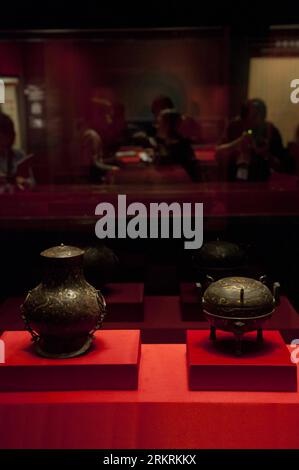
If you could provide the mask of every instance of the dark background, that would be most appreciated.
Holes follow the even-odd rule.
[[[5,5],[1,5],[0,28],[4,29],[33,28],[107,28],[132,27],[136,28],[153,27],[180,27],[207,25],[217,25],[232,24],[237,31],[263,31],[270,24],[296,23],[296,3],[289,1],[280,2],[236,1],[215,1],[211,2],[205,1],[165,1],[161,2],[155,1],[114,1],[110,2],[106,1],[87,0],[83,2],[68,1],[62,2],[55,0],[36,1],[30,0],[24,2],[5,2]]]

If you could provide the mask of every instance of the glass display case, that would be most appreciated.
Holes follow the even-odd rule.
[[[205,244],[215,241],[237,243],[246,253],[246,262],[240,264],[237,275],[263,276],[280,281],[282,292],[296,308],[299,303],[297,284],[298,186],[297,167],[296,104],[292,103],[290,84],[296,69],[299,36],[296,28],[270,27],[259,37],[253,31],[240,33],[226,26],[177,29],[138,29],[20,32],[1,33],[1,77],[18,76],[18,82],[5,79],[7,100],[1,111],[12,118],[16,135],[12,149],[33,157],[18,166],[8,183],[3,180],[0,198],[1,243],[7,248],[3,255],[2,269],[4,273],[1,292],[3,301],[23,295],[39,281],[39,253],[48,248],[63,243],[92,249],[99,241],[95,235],[96,207],[102,201],[116,206],[118,194],[124,194],[129,201],[148,205],[154,202],[203,204],[203,239]],[[197,298],[192,286],[202,277],[194,260],[200,258],[200,250],[184,250],[183,238],[117,237],[101,240],[119,257],[119,263],[111,278],[111,268],[106,264],[107,283],[142,285],[146,297],[169,296],[177,298],[184,313],[186,296]],[[173,318],[158,314],[163,339],[181,341],[188,326],[184,315]],[[139,323],[146,340],[152,341],[152,327],[144,322]],[[10,89],[13,83],[18,89],[14,113]],[[26,185],[29,170],[34,174],[34,184]],[[92,279],[100,287],[104,276],[99,266],[99,279]],[[282,325],[287,339],[290,324]],[[123,323],[130,327],[124,310]]]

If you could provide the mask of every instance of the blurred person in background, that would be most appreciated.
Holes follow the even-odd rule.
[[[104,159],[110,159],[115,153],[125,139],[126,134],[125,107],[120,103],[112,102],[108,99],[104,98],[100,96],[96,95],[92,98],[89,113],[89,120],[92,125],[92,127],[101,137],[104,156],[103,154]]]
[[[199,143],[201,139],[201,132],[200,127],[197,121],[193,117],[183,113],[181,116],[179,126],[179,131],[180,135],[190,141],[195,143]],[[151,110],[154,117],[154,126],[157,127],[157,123],[159,116],[163,111],[168,110],[175,110],[174,104],[171,98],[163,95],[158,95],[153,101],[151,106]]]
[[[182,116],[180,127],[180,134],[184,137],[190,140],[192,143],[197,144],[201,143],[202,141],[201,133],[201,129],[197,121],[191,116],[184,114]]]
[[[264,181],[268,179],[272,171],[285,171],[286,162],[284,149],[281,136],[279,130],[270,122],[266,121],[267,113],[267,109],[265,103],[259,99],[250,99],[243,104],[241,111],[240,116],[232,120],[227,127],[226,134],[221,145],[217,147],[216,157],[218,164],[221,179],[232,181]]]
[[[130,139],[129,144],[147,149],[156,148],[156,141],[158,122],[159,116],[162,111],[171,109],[174,110],[174,106],[173,102],[169,96],[163,95],[158,95],[152,102],[150,108],[151,112],[153,116],[153,122],[149,125],[146,126],[146,130],[143,126],[136,127],[133,132]]]
[[[159,165],[166,165],[164,164],[173,165],[181,165],[187,172],[193,180],[198,180],[198,164],[194,154],[190,140],[182,136],[179,131],[181,123],[181,114],[173,109],[165,109],[159,113],[157,121],[157,128],[156,145],[155,149],[156,153],[155,163]]]
[[[88,175],[90,181],[94,183],[98,183],[102,181],[108,172],[113,172],[119,170],[119,167],[113,164],[113,159],[104,159],[104,148],[102,139],[98,132],[89,125],[87,119],[80,119],[77,124],[79,133],[80,143],[80,158],[84,173]]]
[[[13,121],[9,116],[1,112],[0,113],[0,179],[2,184],[15,185],[20,189],[32,188],[34,186],[35,182],[30,162],[32,155],[26,156],[24,152],[13,147],[15,140],[15,130]]]
[[[158,95],[153,101],[151,105],[151,111],[153,115],[155,123],[156,122],[157,123],[159,116],[162,111],[167,110],[174,109],[174,104],[170,97],[169,97],[165,95]]]

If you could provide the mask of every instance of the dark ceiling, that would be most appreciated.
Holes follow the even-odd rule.
[[[125,28],[187,27],[230,25],[237,30],[244,31],[261,31],[265,29],[271,24],[293,24],[299,21],[299,14],[296,22],[295,2],[287,0],[283,2],[255,1],[230,0],[226,1],[200,0],[193,1],[147,0],[136,1],[94,0],[75,1],[63,0],[29,0],[20,2],[1,2],[0,11],[0,29],[39,29],[76,28],[80,29]]]

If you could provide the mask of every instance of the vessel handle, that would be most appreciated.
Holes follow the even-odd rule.
[[[206,280],[208,287],[211,283],[215,282],[214,278],[212,276],[208,275],[206,275]]]
[[[280,284],[279,282],[275,282],[273,285],[273,295],[275,304],[277,307],[280,303]]]
[[[263,274],[265,275],[262,275],[258,278],[260,279],[258,280],[264,284],[268,283],[267,282],[267,275]]]
[[[100,291],[98,289],[97,294],[97,301],[101,312],[96,325],[93,330],[89,333],[91,337],[97,330],[98,330],[102,328],[103,321],[107,313],[106,308],[107,305],[104,297]]]
[[[40,337],[33,329],[30,324],[27,317],[26,316],[25,307],[24,309],[24,304],[21,304],[20,308],[21,312],[21,317],[23,321],[25,326],[25,330],[26,330],[30,333],[32,338],[30,339],[34,342],[35,342],[39,341]],[[30,295],[32,291],[29,291],[25,300],[25,302]]]
[[[196,285],[197,293],[201,301],[203,290],[202,284],[200,282],[196,282],[195,285]]]

